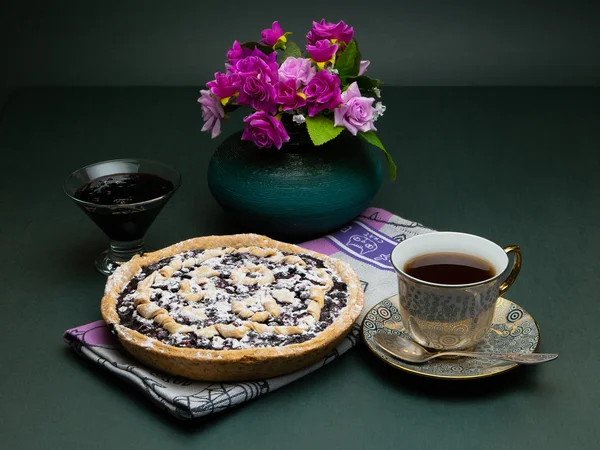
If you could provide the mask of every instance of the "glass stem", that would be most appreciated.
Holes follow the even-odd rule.
[[[110,245],[108,253],[108,259],[115,262],[125,262],[131,259],[135,254],[139,254],[143,252],[144,246],[144,242],[143,238],[138,240],[124,242],[112,240],[110,241]]]

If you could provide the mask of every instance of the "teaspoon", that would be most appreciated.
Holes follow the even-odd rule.
[[[393,356],[405,361],[413,363],[423,363],[441,356],[461,356],[478,358],[495,359],[503,360],[521,364],[534,364],[541,363],[553,360],[557,358],[558,354],[536,353],[529,354],[513,353],[495,353],[455,351],[430,352],[420,345],[404,337],[393,334],[383,333],[378,332],[373,335],[375,342],[384,350]]]

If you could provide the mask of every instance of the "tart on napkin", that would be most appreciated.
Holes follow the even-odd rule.
[[[295,371],[319,361],[337,345],[349,331],[362,309],[364,296],[358,276],[347,263],[300,247],[252,234],[202,237],[185,241],[155,252],[136,257],[124,264],[108,279],[101,307],[103,318],[128,352],[144,363],[169,373],[197,380],[216,381],[240,381],[272,377]]]

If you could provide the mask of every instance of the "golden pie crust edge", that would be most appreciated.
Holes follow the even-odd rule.
[[[109,277],[101,303],[101,311],[104,321],[112,327],[123,346],[129,353],[142,362],[171,374],[202,381],[239,381],[268,378],[290,373],[311,365],[322,359],[340,343],[347,334],[363,309],[364,295],[360,281],[352,268],[345,262],[295,245],[278,241],[257,234],[236,234],[238,235],[200,237],[187,240],[154,252],[135,257],[121,266]],[[121,325],[116,308],[118,297],[127,284],[141,269],[162,259],[192,250],[226,247],[240,248],[249,246],[271,248],[290,253],[310,255],[320,259],[328,264],[348,287],[347,305],[333,323],[311,340],[300,343],[277,347],[230,350],[210,350],[191,348],[180,348],[166,344]]]

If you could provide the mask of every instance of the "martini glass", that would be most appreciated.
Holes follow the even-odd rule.
[[[144,251],[144,237],[151,224],[181,184],[181,176],[178,171],[159,162],[140,159],[119,159],[95,163],[79,169],[71,174],[64,182],[64,191],[110,239],[109,248],[98,256],[95,261],[96,269],[106,275],[112,274],[121,263]]]

